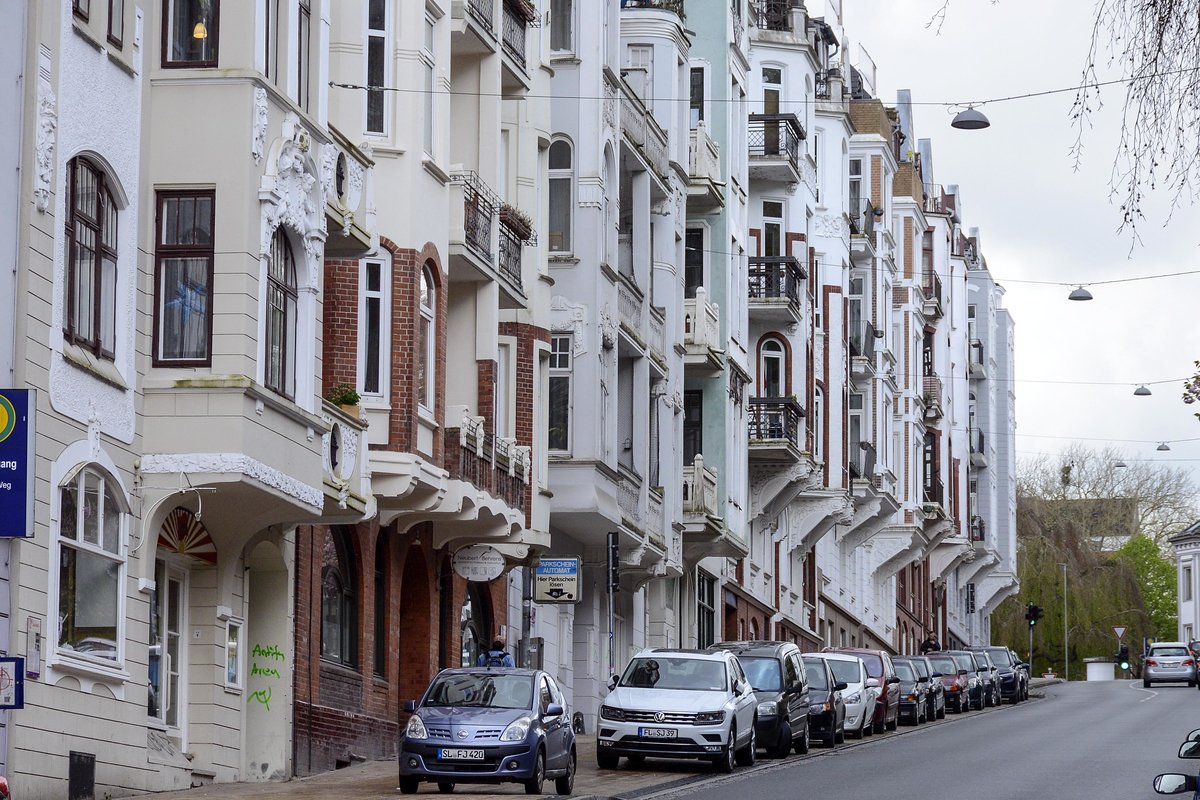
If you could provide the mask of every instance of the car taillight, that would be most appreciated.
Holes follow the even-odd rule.
[[[1182,663],[1183,666],[1192,666],[1193,664],[1194,663],[1192,659],[1185,659]]]
[[[1158,662],[1153,659],[1147,659],[1145,662],[1145,666],[1149,666],[1154,667],[1158,666]]]

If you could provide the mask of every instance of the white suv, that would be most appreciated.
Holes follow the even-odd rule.
[[[617,767],[621,755],[638,761],[647,757],[711,759],[722,772],[732,772],[735,762],[746,767],[754,763],[756,698],[736,656],[731,653],[665,649],[647,649],[637,653],[621,676],[613,676],[609,693],[601,705],[597,744],[597,765],[604,770]]]

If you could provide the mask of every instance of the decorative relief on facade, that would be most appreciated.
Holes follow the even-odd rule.
[[[35,157],[36,169],[33,192],[37,210],[44,213],[49,209],[50,188],[53,180],[54,168],[54,153],[57,124],[56,98],[47,79],[39,80],[38,93],[37,124],[35,139]]]
[[[318,171],[311,154],[310,138],[295,114],[289,112],[284,121],[281,138],[272,146],[267,172],[263,177],[259,195],[262,203],[262,216],[260,252],[263,257],[269,255],[274,231],[283,223],[302,238],[308,266],[306,272],[311,289],[317,285],[326,231],[318,178]]]
[[[816,171],[807,156],[799,160],[801,182],[807,187],[815,197],[818,192]]]
[[[261,164],[264,156],[266,141],[266,135],[268,123],[268,106],[266,89],[258,86],[254,91],[254,101],[251,152],[255,164]]]
[[[841,239],[848,247],[850,239],[849,223],[844,214],[820,214],[813,217],[811,221],[813,235],[818,236]]]
[[[585,333],[587,322],[587,309],[585,305],[572,303],[566,298],[556,294],[551,301],[551,332],[562,333],[570,332],[573,336],[573,345],[572,350],[573,356],[577,357],[587,352]]]
[[[602,179],[598,177],[580,178],[577,185],[578,206],[582,208],[595,208],[600,209],[604,207],[605,192]]]
[[[325,201],[337,204],[339,199],[336,194],[335,187],[335,179],[338,155],[338,148],[333,143],[324,145],[321,149],[320,174],[320,180]]]
[[[604,109],[603,114],[605,125],[615,131],[617,124],[617,89],[606,76],[604,83]]]
[[[613,318],[610,305],[606,302],[599,312],[599,322],[601,337],[601,342],[604,349],[611,349],[615,347],[617,336],[617,326]]]
[[[244,454],[238,453],[193,453],[189,454],[148,454],[141,458],[141,472],[146,474],[201,473],[231,473],[244,475],[293,498],[319,512],[323,507],[324,495],[321,489],[311,486]]]

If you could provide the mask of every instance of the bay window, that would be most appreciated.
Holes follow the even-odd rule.
[[[218,25],[220,0],[164,0],[162,62],[162,67],[216,67],[218,56]]]
[[[207,366],[211,364],[212,300],[214,268],[214,191],[158,192],[155,297],[155,336],[154,365]]]

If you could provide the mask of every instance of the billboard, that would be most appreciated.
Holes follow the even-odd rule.
[[[0,389],[0,537],[32,537],[34,524],[33,505],[35,465],[34,456],[34,422],[36,410],[36,395],[33,389]]]

